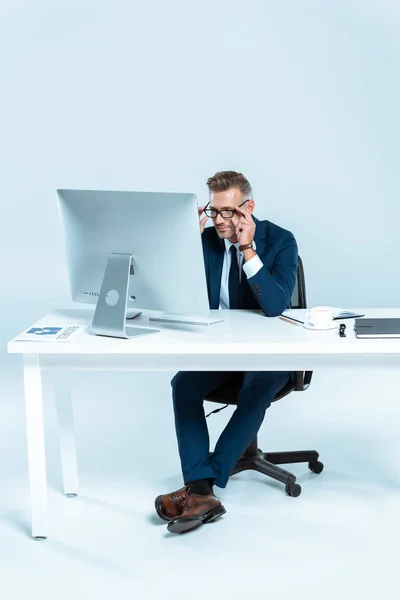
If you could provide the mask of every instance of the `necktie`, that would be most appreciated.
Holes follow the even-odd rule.
[[[229,292],[229,303],[230,309],[236,309],[240,308],[239,305],[240,296],[239,292],[240,288],[239,275],[239,269],[237,257],[237,252],[236,248],[233,244],[230,249],[231,255],[231,264],[229,274],[228,286]]]

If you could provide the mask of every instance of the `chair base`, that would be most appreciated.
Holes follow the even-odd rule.
[[[285,484],[285,490],[287,494],[293,497],[298,497],[301,493],[301,486],[297,484],[295,475],[277,465],[281,464],[300,463],[307,462],[310,470],[317,474],[321,473],[324,467],[323,463],[319,461],[319,453],[314,450],[286,452],[278,452],[268,453],[264,452],[257,447],[257,438],[255,438],[252,443],[245,452],[239,459],[235,467],[231,472],[231,476],[245,470],[255,470]]]

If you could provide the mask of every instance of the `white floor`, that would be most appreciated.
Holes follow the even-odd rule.
[[[169,374],[104,374],[75,376],[74,402],[81,485],[80,495],[72,500],[62,495],[55,412],[50,395],[45,404],[47,439],[49,496],[49,539],[40,542],[31,540],[22,388],[19,360],[7,358],[2,369],[0,415],[0,475],[2,484],[0,506],[0,595],[6,600],[28,597],[43,599],[104,598],[202,598],[342,599],[397,598],[398,542],[400,531],[400,454],[397,443],[400,420],[396,374],[368,372],[315,374],[312,388],[305,394],[294,394],[270,408],[260,433],[260,446],[267,450],[318,448],[326,470],[319,476],[310,473],[305,464],[292,467],[304,491],[298,499],[286,497],[282,485],[250,472],[233,477],[225,490],[215,489],[228,513],[215,523],[185,535],[172,536],[153,511],[154,496],[181,487],[170,398]],[[209,418],[212,441],[229,417],[229,409]],[[51,381],[45,380],[46,391]]]

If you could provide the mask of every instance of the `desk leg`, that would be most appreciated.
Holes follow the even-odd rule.
[[[76,496],[78,492],[78,473],[74,432],[72,402],[71,397],[71,374],[68,372],[54,372],[54,382],[55,398],[57,413],[60,441],[60,446],[62,469],[64,492],[67,496],[72,497]]]
[[[30,487],[31,520],[32,532],[32,537],[36,539],[45,539],[47,535],[47,490],[45,444],[43,414],[42,376],[39,364],[39,355],[23,355],[23,366],[25,399],[26,421],[29,481]]]

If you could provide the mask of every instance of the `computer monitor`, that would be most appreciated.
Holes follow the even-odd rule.
[[[175,314],[208,316],[209,306],[196,198],[195,194],[127,191],[106,191],[57,189],[59,211],[66,249],[67,267],[72,298],[75,302],[97,304],[91,332],[101,335],[127,338],[157,331],[152,328],[125,325],[127,313],[141,309],[162,311]]]

